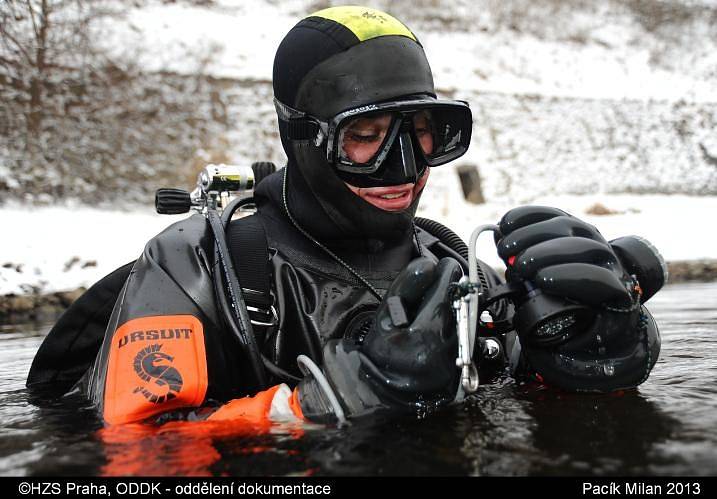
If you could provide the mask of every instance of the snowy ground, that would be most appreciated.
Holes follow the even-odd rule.
[[[455,0],[451,2],[368,0],[362,3],[386,9],[407,22],[424,43],[439,96],[468,100],[475,116],[471,150],[456,163],[479,165],[486,199],[508,198],[513,204],[523,203],[536,195],[632,192],[651,193],[717,194],[717,43],[704,22],[696,22],[664,32],[648,31],[617,2],[563,12],[555,19],[524,21],[537,13],[531,10],[515,19],[521,30],[508,29],[505,11],[488,1]],[[120,52],[142,47],[135,56],[146,69],[193,74],[198,71],[237,82],[223,91],[227,115],[240,118],[225,134],[226,156],[239,165],[263,160],[283,164],[283,155],[278,144],[271,86],[273,55],[287,29],[311,11],[336,2],[305,0],[278,2],[270,0],[222,0],[212,9],[174,4],[158,4],[128,11],[126,19],[105,27],[107,44]],[[504,4],[516,8],[522,4],[515,0]]]
[[[3,242],[0,252],[0,296],[11,293],[26,294],[70,290],[89,285],[116,268],[137,258],[141,252],[145,242],[179,217],[158,215],[148,208],[142,211],[131,212],[100,210],[84,206],[67,206],[36,209],[16,206],[0,208],[0,226]]]
[[[435,170],[418,214],[444,222],[467,240],[475,224],[494,223],[511,207],[526,203],[558,206],[596,225],[607,238],[636,233],[650,239],[669,261],[717,257],[717,235],[710,227],[710,213],[717,213],[717,196],[598,194],[614,192],[685,192],[697,194],[717,192],[717,42],[708,21],[698,21],[673,33],[647,30],[617,2],[596,2],[594,12],[587,9],[530,24],[525,20],[536,14],[530,2],[367,0],[361,3],[389,10],[412,27],[426,47],[439,95],[470,100],[475,119],[472,148],[458,163],[479,166],[487,205],[474,206],[464,202],[453,166]],[[239,83],[227,91],[226,111],[242,123],[226,133],[230,161],[243,164],[259,160],[284,161],[276,139],[270,82],[274,52],[285,32],[308,13],[335,2],[324,0],[222,0],[212,9],[156,2],[144,9],[128,9],[126,20],[98,28],[106,45],[138,61],[145,69],[230,78]],[[0,294],[67,290],[89,285],[118,266],[136,258],[147,240],[177,218],[155,215],[151,207],[109,211],[75,204],[35,209],[29,205],[4,204],[0,209]],[[479,256],[495,266],[499,265],[488,235],[479,244]],[[597,202],[618,214],[591,217],[584,212]],[[504,10],[522,5],[527,12]],[[507,28],[515,20],[519,29]]]
[[[164,216],[155,214],[150,207],[135,211],[109,211],[80,206],[70,206],[30,209],[18,206],[0,209],[0,229],[3,235],[3,243],[0,247],[0,294],[62,291],[90,285],[119,266],[137,258],[147,240],[183,216]],[[607,239],[632,234],[638,234],[652,241],[668,261],[717,258],[717,235],[710,227],[710,214],[717,213],[717,197],[609,195],[557,196],[536,198],[533,203],[560,207],[598,227]],[[445,223],[467,241],[475,225],[496,222],[512,205],[495,202],[477,206],[463,202],[458,181],[452,176],[436,175],[424,196],[419,214]],[[497,267],[501,266],[489,235],[484,235],[479,241],[479,257]],[[585,211],[597,202],[620,214],[604,216],[587,215]]]
[[[359,4],[386,10],[408,24],[425,46],[438,88],[568,97],[657,100],[717,101],[717,53],[707,24],[698,22],[688,27],[674,28],[679,44],[660,33],[646,31],[624,7],[596,4],[592,10],[577,8],[563,12],[555,19],[529,19],[546,12],[506,12],[490,2],[460,1],[364,0]],[[143,47],[137,54],[142,65],[150,70],[168,70],[191,75],[198,70],[197,61],[186,54],[212,54],[212,59],[202,70],[214,76],[243,80],[271,80],[274,53],[285,33],[299,20],[311,12],[340,2],[308,0],[220,0],[215,8],[195,7],[178,4],[158,4],[128,11],[124,22],[103,27],[105,44],[121,54]],[[506,29],[510,23],[509,15],[516,16],[517,29]],[[506,2],[507,8],[519,9],[519,2]]]

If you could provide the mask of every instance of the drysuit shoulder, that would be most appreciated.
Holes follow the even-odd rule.
[[[92,365],[100,350],[114,308],[135,265],[135,260],[122,266],[98,281],[77,299],[62,315],[49,332],[34,358],[27,380],[27,387],[32,390],[52,395],[63,394],[76,384]],[[205,223],[202,216],[194,216],[171,225],[147,243],[144,253],[151,255],[158,263],[175,268],[173,274],[179,273],[184,282],[192,282],[192,268],[178,262],[182,255],[197,254],[196,248],[205,243]],[[196,293],[205,298],[207,293]]]
[[[205,217],[199,213],[169,226],[148,242],[131,275],[132,288],[122,299],[122,315],[127,318],[170,313],[185,313],[186,306],[183,299],[187,298],[208,317],[216,318],[216,310],[211,275],[211,267],[213,242],[212,235]],[[182,292],[176,296],[171,293],[164,295],[159,294],[155,291],[171,288]]]
[[[148,243],[133,269],[116,303],[105,333],[103,343],[87,382],[87,394],[108,423],[125,423],[176,410],[201,406],[209,399],[222,401],[246,394],[248,383],[237,340],[225,328],[216,307],[212,274],[213,237],[206,219],[199,214],[170,226]]]

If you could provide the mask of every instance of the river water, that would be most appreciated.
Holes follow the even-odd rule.
[[[32,399],[23,386],[32,359],[50,325],[0,326],[0,475],[14,475],[410,475],[717,475],[717,282],[669,285],[648,303],[660,327],[663,342],[661,356],[650,378],[638,390],[615,395],[575,395],[518,384],[510,379],[484,387],[465,404],[422,420],[399,420],[364,422],[340,428],[275,425],[250,429],[194,423],[170,423],[159,428],[136,425],[104,428],[85,400],[73,398],[39,402]]]

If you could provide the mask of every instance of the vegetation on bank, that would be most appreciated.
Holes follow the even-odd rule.
[[[264,159],[281,164],[284,158],[277,141],[269,80],[219,78],[207,72],[221,47],[185,47],[182,56],[194,70],[184,74],[148,71],[138,63],[142,54],[153,47],[108,47],[108,26],[121,21],[127,10],[170,3],[224,10],[231,4],[238,15],[251,15],[250,6],[225,0],[10,0],[0,3],[0,198],[48,204],[58,199],[77,199],[87,204],[150,203],[157,186],[190,186],[200,164],[210,161],[250,162]],[[439,89],[444,95],[470,99],[476,115],[475,141],[467,160],[479,165],[485,178],[486,197],[512,196],[518,201],[544,193],[620,192],[717,194],[717,146],[713,132],[717,124],[717,103],[687,101],[667,102],[585,99],[481,92],[448,87]],[[390,11],[421,32],[503,34],[574,47],[618,48],[631,44],[647,53],[650,65],[662,71],[694,74],[696,81],[717,76],[709,55],[717,36],[717,7],[706,2],[669,0],[611,0],[606,2],[542,0],[458,0],[449,3],[432,0],[401,2],[375,0],[364,2]],[[309,0],[290,4],[296,18],[338,2]],[[475,65],[480,75],[482,61],[459,61]],[[227,47],[232,50],[249,50],[245,47]],[[515,54],[519,60],[531,54]],[[521,71],[510,65],[505,71]]]

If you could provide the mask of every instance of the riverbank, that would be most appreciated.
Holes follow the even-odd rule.
[[[52,322],[69,307],[87,288],[82,287],[74,290],[49,293],[33,293],[21,295],[10,294],[0,297],[0,324],[13,324],[31,322]],[[687,282],[706,282],[717,281],[717,259],[713,260],[681,261],[668,262],[669,279],[668,284]]]
[[[67,204],[43,207],[7,204],[0,209],[0,232],[4,240],[0,248],[0,322],[36,320],[51,320],[71,303],[81,292],[117,268],[136,259],[147,241],[173,223],[188,215],[163,216],[155,213],[151,206],[137,206],[126,208],[101,209],[81,204]],[[637,195],[595,194],[579,196],[542,196],[531,199],[530,204],[559,207],[597,227],[607,240],[630,234],[637,234],[651,241],[670,265],[670,282],[717,280],[717,233],[706,228],[704,216],[717,210],[717,196]],[[506,211],[522,203],[507,199],[491,199],[480,205],[467,203],[463,198],[457,175],[448,167],[432,172],[429,186],[424,193],[417,215],[438,221],[451,228],[467,242],[476,225],[497,222]],[[478,239],[478,257],[495,268],[501,267],[492,238],[487,235]]]

